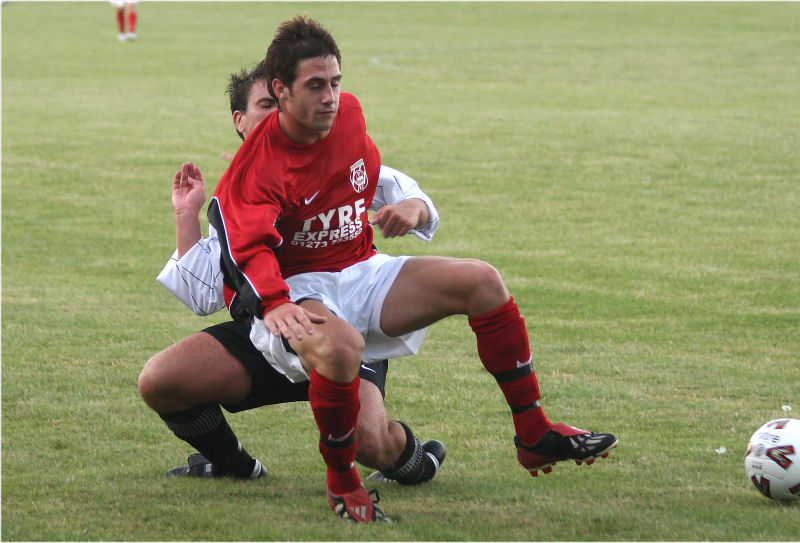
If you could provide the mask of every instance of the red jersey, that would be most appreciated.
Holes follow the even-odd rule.
[[[380,154],[368,134],[361,107],[355,96],[342,92],[337,114],[330,132],[324,139],[309,145],[296,145],[280,130],[278,113],[271,114],[247,137],[216,189],[209,210],[209,219],[219,233],[222,250],[226,302],[233,313],[232,299],[238,295],[249,312],[258,316],[282,303],[289,301],[285,278],[300,273],[314,271],[339,271],[374,254],[372,228],[368,222],[367,211],[371,205],[379,175]]]

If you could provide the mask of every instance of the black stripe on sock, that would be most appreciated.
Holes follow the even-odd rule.
[[[319,440],[321,444],[331,448],[345,448],[355,443],[355,434],[344,440],[332,440],[325,437],[321,435]]]
[[[178,437],[183,439],[197,437],[212,431],[217,428],[224,419],[220,406],[217,404],[205,404],[188,409],[184,411],[172,414],[160,414],[160,416],[170,430]]]
[[[510,406],[513,415],[517,415],[534,409],[538,407],[540,402],[536,401],[528,405],[522,406]]]
[[[504,383],[525,377],[533,373],[533,368],[532,364],[527,364],[512,370],[497,373],[493,374],[498,384]]]

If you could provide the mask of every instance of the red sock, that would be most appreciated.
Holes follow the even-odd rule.
[[[535,444],[552,426],[538,403],[540,393],[537,379],[533,368],[528,337],[524,321],[511,297],[508,302],[488,314],[470,318],[469,323],[477,337],[478,353],[483,365],[496,379],[511,409],[516,434],[524,444]]]
[[[356,428],[360,404],[358,393],[360,379],[358,375],[351,383],[337,383],[312,370],[310,377],[309,398],[313,413],[320,432],[319,449],[327,466],[327,485],[331,493],[339,495],[354,491],[361,485],[361,479],[354,465],[356,446]]]
[[[124,33],[124,8],[117,8],[117,21],[119,33]]]
[[[137,13],[136,12],[131,10],[128,14],[128,24],[129,32],[134,33],[136,28],[137,17]]]

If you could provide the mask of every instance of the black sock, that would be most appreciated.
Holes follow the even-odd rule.
[[[432,478],[436,471],[436,467],[422,448],[419,441],[408,426],[400,421],[396,421],[402,426],[406,434],[406,446],[398,459],[390,469],[382,472],[385,476],[395,480],[401,484],[408,485],[418,484],[426,481]]]
[[[250,476],[254,468],[255,461],[242,447],[226,420],[219,405],[215,404],[206,404],[193,407],[184,411],[168,414],[159,414],[169,429],[179,438],[193,446],[215,466],[215,472],[219,471],[219,475],[232,475],[245,478]]]

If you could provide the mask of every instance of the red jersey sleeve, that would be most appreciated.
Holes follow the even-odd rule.
[[[269,182],[269,165],[262,160],[259,150],[262,146],[264,122],[260,124],[242,146],[218,185],[208,211],[210,221],[219,234],[222,251],[222,265],[226,278],[226,286],[234,290],[248,313],[260,317],[266,312],[283,303],[289,302],[289,289],[282,277],[275,251],[282,243],[282,239],[274,225],[282,214],[283,188],[280,183]]]

